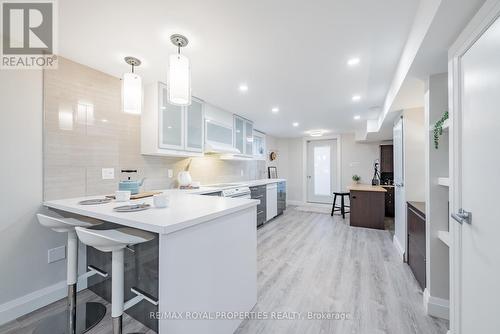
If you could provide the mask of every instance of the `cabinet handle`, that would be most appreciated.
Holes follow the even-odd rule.
[[[264,196],[262,195],[258,196],[253,197],[253,199],[263,198],[262,197]]]
[[[352,199],[356,199],[356,196],[352,196]]]
[[[259,215],[261,214],[264,213],[264,211],[260,211],[256,214]]]

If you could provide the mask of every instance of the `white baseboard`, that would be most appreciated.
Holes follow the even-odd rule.
[[[290,200],[292,201],[287,201],[287,205],[289,205],[300,206],[304,204],[304,202],[300,201],[296,201]]]
[[[449,311],[450,307],[449,305],[449,301],[441,298],[430,296],[429,290],[426,288],[423,294],[423,299],[424,307],[425,311],[428,315],[444,319],[449,320]]]
[[[0,305],[0,325],[7,323],[47,305],[66,297],[68,292],[66,279],[55,284],[20,297]],[[80,291],[87,288],[87,279],[78,281],[78,291]]]
[[[397,238],[395,234],[393,237],[393,243],[395,247],[400,255],[400,257],[404,263],[405,255],[405,251]]]

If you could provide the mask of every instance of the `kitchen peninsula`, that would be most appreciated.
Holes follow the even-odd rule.
[[[361,184],[356,184],[347,188],[350,192],[350,226],[380,229],[384,229],[385,205],[385,194],[387,190],[380,186],[376,186]]]
[[[159,300],[158,307],[143,301],[128,310],[133,317],[159,333],[233,333],[243,319],[223,320],[190,320],[185,316],[180,319],[172,319],[169,314],[203,313],[212,316],[218,312],[236,312],[251,311],[257,300],[257,277],[256,210],[259,200],[205,196],[172,190],[167,192],[171,201],[168,208],[154,208],[152,197],[129,202],[150,204],[151,208],[144,211],[124,213],[115,212],[113,208],[120,205],[114,201],[98,205],[81,205],[77,203],[91,197],[47,201],[43,205],[64,215],[73,214],[104,221],[103,230],[113,225],[131,227],[155,233],[156,237],[150,241],[132,248],[125,256],[125,299],[131,299],[130,287],[136,286]],[[87,251],[87,263],[110,273],[110,257],[88,246]],[[109,279],[96,276],[88,280],[89,289],[107,299],[110,293]]]

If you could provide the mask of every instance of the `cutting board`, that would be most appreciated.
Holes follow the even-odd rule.
[[[157,194],[161,194],[161,192],[155,192],[149,191],[151,192],[142,192],[137,194],[131,195],[130,199],[132,200],[145,198],[150,197],[151,197]],[[115,195],[108,195],[105,197],[115,199]]]

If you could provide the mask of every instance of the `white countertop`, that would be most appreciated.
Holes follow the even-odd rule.
[[[186,190],[176,189],[171,189],[161,190],[162,192],[171,193],[176,192],[180,192],[188,194],[205,194],[210,193],[219,192],[225,189],[233,188],[236,186],[246,186],[251,187],[265,185],[269,184],[282,182],[286,182],[286,179],[260,179],[258,180],[245,181],[230,183],[225,183],[225,187],[206,185],[202,186],[198,189],[190,189]]]
[[[260,202],[256,200],[236,198],[205,196],[198,195],[214,192],[233,187],[229,185],[225,187],[202,187],[198,189],[185,190],[173,189],[161,190],[170,196],[169,208],[154,208],[152,197],[125,202],[117,202],[113,200],[109,203],[97,205],[79,205],[78,202],[87,199],[104,198],[104,196],[91,196],[67,199],[46,201],[44,205],[50,208],[85,216],[122,225],[141,229],[161,234],[167,234],[223,216],[255,206]],[[126,213],[115,212],[112,208],[129,203],[146,203],[152,205],[150,209],[142,211]],[[254,186],[287,181],[283,179],[264,179],[260,180],[239,182],[233,184],[249,186]]]

